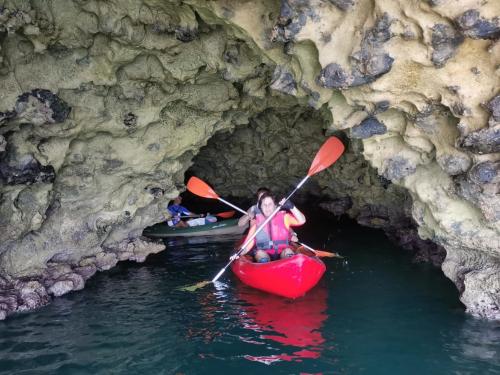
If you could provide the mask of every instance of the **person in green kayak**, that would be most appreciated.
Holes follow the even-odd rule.
[[[175,227],[186,227],[206,224],[206,222],[214,222],[218,220],[215,217],[208,214],[206,218],[203,217],[206,215],[200,214],[195,214],[190,211],[185,207],[181,205],[183,197],[179,196],[174,199],[173,205],[168,206],[168,210],[171,216],[171,219],[167,221],[167,225]],[[186,221],[182,220],[181,216],[196,218],[201,218],[199,219],[193,219]]]
[[[257,202],[256,204],[252,206],[247,210],[247,214],[242,216],[239,220],[238,222],[238,226],[243,227],[247,225],[249,221],[254,220],[257,213],[261,213],[258,207],[258,202],[260,198],[264,193],[269,194],[271,193],[269,189],[265,187],[261,187],[256,191]]]
[[[293,256],[294,252],[290,247],[290,235],[291,227],[300,226],[304,224],[306,220],[304,215],[291,201],[280,200],[283,210],[279,211],[246,247],[241,254],[243,255],[251,251],[254,257],[256,262],[263,263],[273,260],[281,259]],[[260,212],[255,215],[255,219],[252,222],[247,238],[253,235],[258,227],[273,213],[277,206],[274,196],[265,192],[260,198],[258,205]]]

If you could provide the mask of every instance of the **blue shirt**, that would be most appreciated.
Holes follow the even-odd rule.
[[[191,215],[191,213],[188,209],[183,206],[175,204],[172,205],[167,208],[173,217],[172,220],[173,225],[176,225],[181,220],[180,217],[183,214],[187,215]]]

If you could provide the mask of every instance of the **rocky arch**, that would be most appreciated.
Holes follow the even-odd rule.
[[[276,167],[255,172],[265,179],[285,168],[300,172],[302,159],[326,135],[343,131],[350,148],[340,167],[319,177],[312,189],[331,197],[325,208],[348,213],[366,225],[380,226],[413,246],[429,246],[427,239],[447,250],[442,269],[456,284],[469,313],[498,320],[500,307],[498,164],[499,97],[498,93],[499,27],[497,3],[416,2],[371,0],[347,1],[182,1],[109,2],[49,1],[6,1],[0,8],[0,168],[1,188],[0,215],[0,319],[16,310],[29,309],[47,302],[50,294],[57,296],[82,287],[86,279],[124,259],[143,260],[147,254],[163,248],[139,237],[143,228],[164,219],[164,205],[183,188],[183,176],[202,147],[210,142],[193,167],[200,173],[217,152],[217,142],[231,142],[230,158],[259,146],[261,159]],[[241,171],[240,186],[228,183],[223,165],[216,164],[221,173],[210,177],[226,182],[228,191],[249,194],[251,171]],[[360,193],[365,187],[372,192],[369,196]],[[273,134],[272,142],[262,134]]]

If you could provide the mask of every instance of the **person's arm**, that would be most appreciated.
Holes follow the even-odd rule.
[[[283,207],[285,209],[289,211],[290,212],[285,215],[285,224],[288,229],[292,226],[299,226],[303,225],[306,221],[305,215],[290,201],[286,201],[285,203],[283,198],[280,202],[280,203]]]
[[[295,206],[289,211],[291,212],[297,221],[297,222],[289,225],[293,226],[299,226],[303,225],[306,221],[305,215]]]
[[[205,215],[201,214],[197,214],[190,211],[186,208],[182,206],[181,207],[181,211],[182,215],[194,217],[202,217]]]
[[[248,209],[247,214],[241,217],[238,221],[238,225],[239,227],[243,227],[247,225],[248,222],[252,219],[253,219],[254,214],[253,213],[252,207]]]

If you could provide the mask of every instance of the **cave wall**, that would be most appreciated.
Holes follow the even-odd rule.
[[[411,212],[421,238],[445,247],[447,255],[441,268],[454,281],[469,312],[486,318],[500,319],[500,292],[499,111],[499,1],[419,1],[384,0],[182,1],[49,1],[5,0],[0,3],[0,215],[0,263],[2,298],[0,302],[0,318],[13,310],[29,308],[48,299],[47,294],[59,295],[82,286],[95,271],[106,269],[123,259],[143,260],[147,254],[163,248],[139,238],[142,228],[165,218],[165,204],[183,189],[183,176],[198,151],[215,134],[245,127],[267,116],[288,117],[281,114],[319,110],[328,123],[324,132],[313,137],[319,145],[322,136],[342,131],[355,140],[347,157],[363,169],[355,176],[373,180],[374,196],[383,206],[364,216],[369,220],[384,210],[384,184],[411,204]],[[334,199],[339,198],[339,178],[324,174],[316,184]],[[374,206],[353,192],[353,210]],[[384,179],[364,172],[360,154]],[[279,153],[277,164],[300,163],[311,158],[287,159]],[[292,132],[308,133],[309,119]]]

